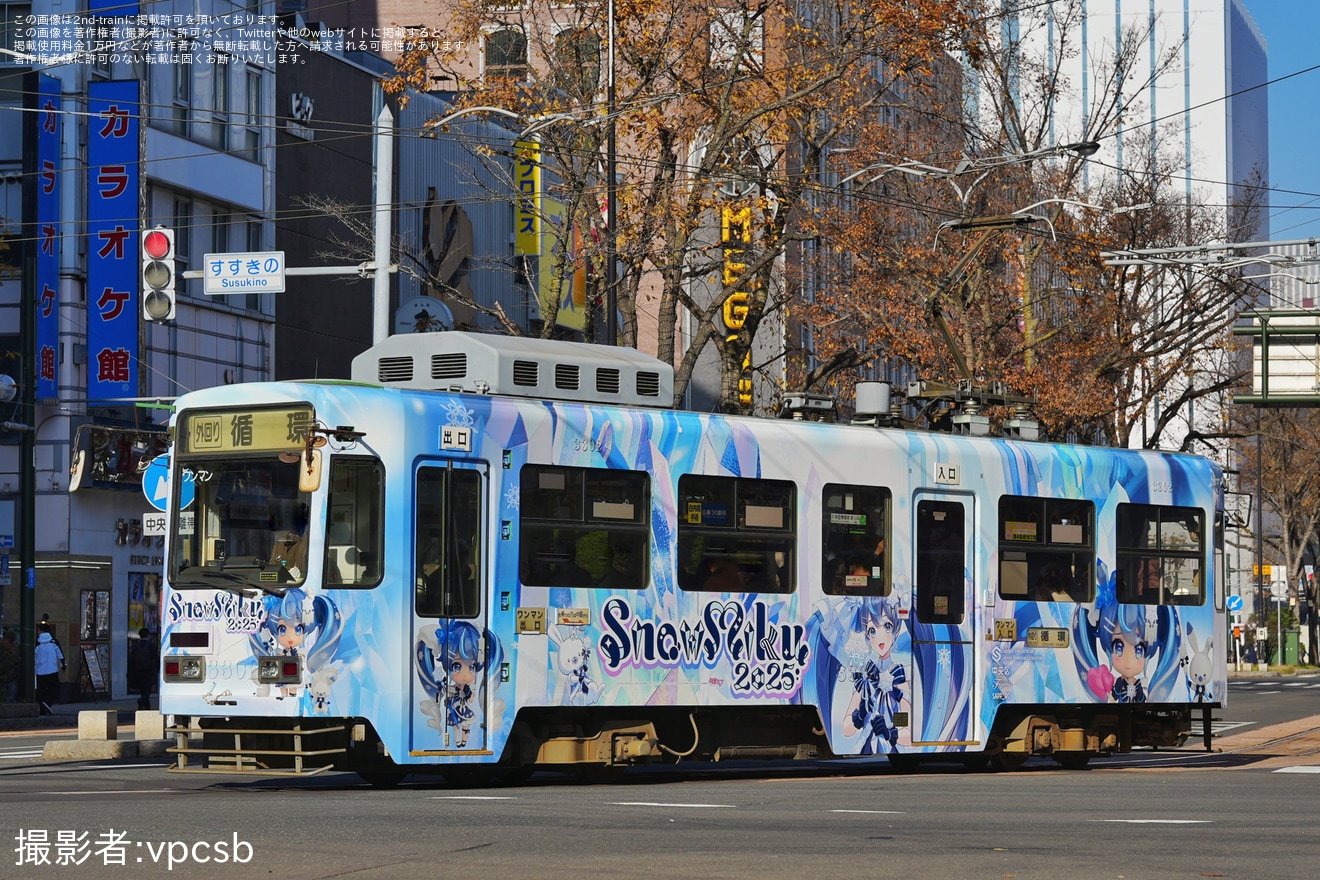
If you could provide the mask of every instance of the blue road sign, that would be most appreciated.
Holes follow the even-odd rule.
[[[1244,606],[1243,598],[1239,595],[1230,595],[1227,599],[1227,609],[1231,612],[1238,612],[1242,610]]]
[[[163,511],[167,509],[169,497],[169,456],[161,454],[155,457],[147,465],[143,473],[142,484],[143,492],[147,500],[156,510]],[[191,473],[184,475],[184,481],[181,488],[180,509],[187,509],[192,505],[195,498],[195,482]]]

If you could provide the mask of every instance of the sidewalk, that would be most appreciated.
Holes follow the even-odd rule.
[[[118,714],[118,724],[120,728],[134,726],[137,700],[135,695],[123,699],[62,703],[51,706],[55,714],[39,716],[36,704],[0,704],[0,731],[58,731],[69,729],[76,733],[79,712],[86,710],[115,710]],[[153,697],[153,708],[156,701]]]

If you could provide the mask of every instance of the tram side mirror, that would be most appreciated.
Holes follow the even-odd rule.
[[[70,468],[70,476],[68,489],[70,493],[77,491],[80,487],[84,473],[86,458],[86,450],[78,450],[73,456]]]
[[[319,449],[313,449],[310,455],[310,460],[303,456],[303,462],[299,474],[299,492],[313,493],[321,486],[323,456]]]

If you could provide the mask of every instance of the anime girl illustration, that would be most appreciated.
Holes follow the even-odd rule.
[[[253,656],[303,656],[304,681],[296,685],[281,686],[281,696],[297,696],[303,683],[334,658],[343,630],[342,616],[332,601],[322,595],[311,599],[302,589],[290,589],[279,595],[268,595],[263,600],[265,616],[260,628],[249,637]]]
[[[862,635],[871,654],[862,668],[853,668],[851,672],[853,694],[846,708],[842,730],[845,736],[852,736],[859,732],[865,734],[861,754],[872,755],[896,750],[899,740],[899,731],[895,724],[895,713],[910,710],[906,670],[891,657],[900,627],[899,605],[888,597],[878,597],[865,599],[859,604],[853,630]]]
[[[445,735],[447,744],[450,730],[454,732],[454,748],[466,748],[479,707],[483,705],[483,671],[498,666],[502,660],[502,650],[498,641],[488,630],[481,630],[467,621],[453,621],[424,632],[416,645],[416,660],[418,676],[429,698],[422,701],[419,707],[430,719],[428,725]]]
[[[1116,576],[1101,579],[1095,605],[1079,605],[1073,616],[1073,651],[1078,672],[1097,699],[1116,703],[1145,702],[1150,698],[1169,699],[1180,668],[1181,641],[1176,614],[1171,606],[1119,603],[1116,593]]]
[[[836,719],[838,735],[850,738],[862,735],[860,754],[871,755],[890,753],[910,738],[906,729],[898,728],[896,714],[911,709],[910,687],[906,667],[895,658],[910,651],[910,637],[903,610],[906,606],[902,595],[896,592],[884,597],[850,598],[838,603],[822,603],[807,624],[807,638],[813,660],[799,697],[804,703],[819,705],[823,714]]]
[[[590,674],[591,645],[582,627],[556,625],[551,630],[550,637],[558,648],[557,666],[566,685],[561,703],[565,705],[578,706],[594,705],[601,699],[601,686]]]

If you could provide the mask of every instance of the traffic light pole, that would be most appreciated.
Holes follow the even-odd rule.
[[[1260,656],[1263,648],[1259,635],[1260,628],[1266,625],[1265,620],[1264,586],[1265,570],[1263,559],[1263,459],[1262,436],[1259,430],[1259,418],[1258,420],[1257,443],[1257,489],[1258,501],[1257,505],[1256,554],[1257,596],[1257,628],[1254,636],[1257,652],[1257,662],[1267,666],[1270,658]]]

